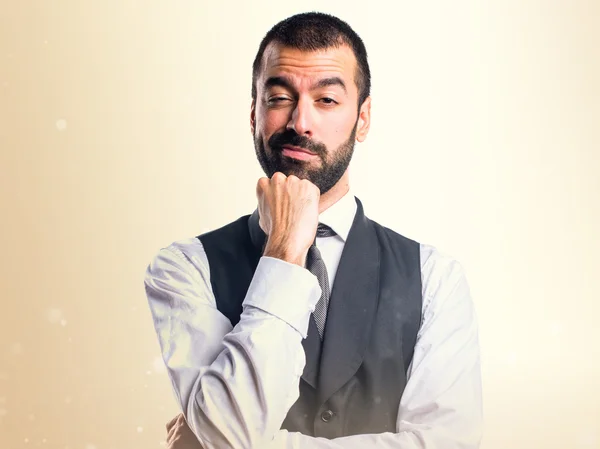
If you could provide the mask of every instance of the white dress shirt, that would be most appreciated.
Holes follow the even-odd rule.
[[[476,315],[463,269],[456,261],[427,245],[420,246],[422,282],[422,319],[398,412],[396,432],[350,436],[333,439],[317,438],[280,429],[288,411],[299,396],[299,383],[306,361],[301,339],[307,336],[309,317],[321,295],[317,278],[305,268],[271,257],[261,257],[243,303],[243,311],[238,324],[233,328],[227,318],[218,311],[210,280],[210,268],[201,242],[196,237],[176,241],[158,251],[145,272],[145,287],[163,357],[176,397],[190,427],[205,449],[244,448],[273,449],[279,448],[360,449],[374,447],[385,449],[477,449],[482,435],[482,409],[480,355]],[[337,267],[356,212],[353,193],[349,193],[319,216],[319,221],[331,227],[338,236],[317,238],[317,245],[327,267],[330,285],[334,285]]]

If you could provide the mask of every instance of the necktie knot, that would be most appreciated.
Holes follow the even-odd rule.
[[[335,231],[331,228],[325,224],[319,223],[317,228],[316,235],[318,237],[331,237],[337,235]]]

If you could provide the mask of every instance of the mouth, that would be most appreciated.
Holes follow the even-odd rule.
[[[283,145],[282,150],[282,155],[296,159],[303,160],[308,160],[317,157],[316,153],[314,153],[306,149],[299,147],[288,145]]]

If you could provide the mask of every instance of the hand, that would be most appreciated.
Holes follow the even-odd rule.
[[[203,449],[203,447],[189,427],[185,419],[184,415],[181,413],[166,424],[166,428],[168,433],[167,440],[167,449]]]
[[[314,184],[305,179],[300,179],[293,175],[287,177],[282,173],[276,172],[271,179],[264,177],[260,178],[257,185],[257,194],[261,228],[268,235],[265,247],[264,255],[277,258],[303,266],[307,255],[308,249],[314,240],[318,223],[320,191]]]

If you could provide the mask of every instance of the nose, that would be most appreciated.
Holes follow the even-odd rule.
[[[313,124],[312,110],[310,106],[307,102],[299,99],[292,113],[290,120],[285,129],[292,129],[299,135],[303,135],[311,137],[313,133],[314,122]]]

